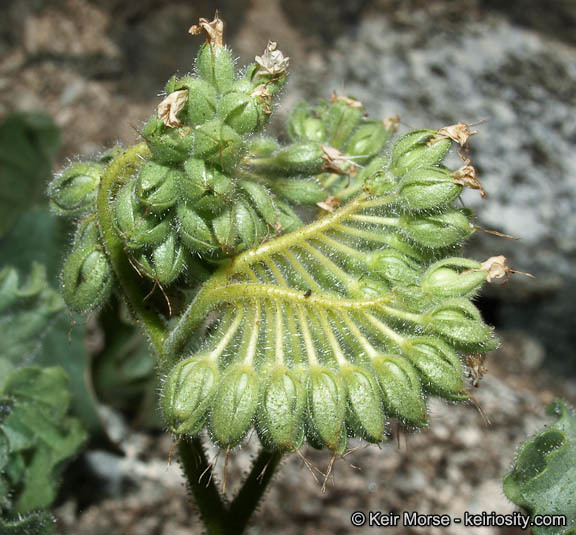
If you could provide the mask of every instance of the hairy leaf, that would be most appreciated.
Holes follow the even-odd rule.
[[[548,414],[557,418],[556,422],[526,441],[520,448],[512,471],[507,474],[504,480],[504,492],[509,499],[526,510],[531,516],[540,515],[565,515],[567,522],[563,527],[534,527],[531,532],[535,535],[564,535],[576,533],[576,415],[573,408],[562,401],[558,400],[547,409]]]
[[[6,380],[0,392],[0,400],[5,403],[10,402],[9,412],[0,425],[0,430],[5,438],[5,471],[7,475],[12,497],[10,508],[11,512],[20,513],[48,507],[55,498],[59,483],[57,476],[61,464],[75,454],[86,439],[86,433],[78,420],[67,416],[70,399],[67,374],[60,368],[23,367],[14,371]]]

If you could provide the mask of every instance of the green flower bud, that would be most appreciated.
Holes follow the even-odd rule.
[[[424,210],[448,204],[458,197],[462,191],[462,186],[455,184],[449,172],[443,169],[428,167],[422,167],[408,171],[399,182],[398,190],[398,194],[407,208],[411,210]]]
[[[405,357],[397,355],[379,355],[372,360],[383,395],[384,406],[387,413],[402,420],[407,426],[424,427],[427,422],[426,406],[423,399],[420,381],[417,371]]]
[[[186,126],[181,128],[169,128],[160,120],[155,116],[148,121],[141,133],[149,148],[155,161],[162,164],[170,164],[182,162],[189,157],[192,151],[194,140],[193,130]]]
[[[167,285],[173,282],[181,273],[184,266],[184,251],[182,247],[178,242],[175,235],[172,231],[165,241],[154,249],[149,259],[144,254],[139,261],[142,271],[150,278],[157,281],[163,285]]]
[[[347,143],[343,152],[354,157],[353,162],[363,165],[367,163],[383,149],[393,132],[392,130],[387,130],[383,122],[372,120],[362,122],[351,136]]]
[[[299,174],[306,175],[314,175],[319,173],[324,165],[323,152],[321,145],[309,142],[310,143],[297,143],[289,146],[277,153],[275,157],[275,161],[278,167],[288,175],[295,175]]]
[[[48,190],[48,195],[50,199],[50,207],[59,215],[80,215],[89,213],[94,211],[98,188],[105,166],[95,162],[90,162],[86,163],[78,163],[72,164],[54,178],[49,185]]]
[[[276,208],[270,193],[262,186],[256,183],[248,181],[242,181],[238,183],[240,187],[245,192],[252,203],[263,217],[265,222],[272,226],[276,224],[277,217],[276,214]]]
[[[224,46],[211,46],[207,42],[201,46],[196,58],[196,68],[200,77],[214,87],[221,94],[226,92],[231,88],[235,78],[234,61],[230,50]]]
[[[468,399],[463,392],[464,385],[462,367],[459,356],[444,342],[436,338],[428,337],[419,337],[406,340],[403,350],[410,360],[420,373],[423,386],[431,393],[450,399]]]
[[[426,314],[422,324],[430,330],[441,334],[458,345],[465,347],[469,345],[483,345],[487,348],[493,341],[493,336],[492,329],[483,323],[480,313],[475,306],[466,299],[463,298],[459,299],[454,299],[439,305]]]
[[[196,356],[179,362],[170,372],[163,387],[162,396],[162,406],[164,415],[171,430],[178,434],[185,433],[192,435],[200,431],[206,419],[208,410],[216,393],[218,384],[218,370],[214,361],[204,356]]]
[[[231,207],[212,220],[212,224],[214,232],[214,236],[220,246],[225,250],[233,250],[239,230],[237,227],[234,215],[234,207]]]
[[[428,268],[423,277],[421,285],[424,291],[438,298],[453,297],[470,297],[474,295],[486,281],[487,276],[487,272],[481,269],[481,263],[470,259],[462,258],[447,258],[433,264]]]
[[[220,166],[223,170],[229,170],[233,169],[237,162],[243,147],[243,142],[241,137],[234,129],[218,120],[214,120],[198,126],[194,130],[194,156]]]
[[[265,223],[261,219],[253,208],[246,202],[239,200],[234,205],[235,224],[239,238],[240,238],[239,249],[243,250],[251,248],[261,243],[265,238],[267,234],[267,228]]]
[[[191,252],[210,253],[219,249],[218,245],[208,225],[201,216],[185,203],[179,203],[177,208],[178,232],[181,240]]]
[[[430,309],[435,303],[429,296],[423,292],[419,285],[413,284],[407,285],[398,285],[394,287],[394,295],[398,298],[398,302],[409,309],[410,311],[422,313]]]
[[[275,152],[280,149],[280,145],[275,138],[268,136],[258,136],[251,139],[248,146],[248,151],[249,155],[253,158],[266,157],[271,155]]]
[[[321,145],[316,143],[309,142],[305,143],[295,143],[284,148],[279,151],[272,157],[252,159],[248,163],[249,166],[260,172],[266,172],[283,176],[305,175],[308,176],[315,175],[321,172],[325,162],[323,158],[324,153]]]
[[[136,180],[134,179],[124,185],[118,192],[114,204],[117,225],[124,242],[129,248],[137,249],[149,246],[158,245],[164,241],[170,230],[170,218],[161,219],[153,214],[145,215],[146,211],[146,207],[140,204],[135,192]]]
[[[81,313],[86,313],[98,307],[109,297],[112,286],[112,273],[110,264],[99,243],[99,231],[95,222],[91,220],[82,223],[76,233],[73,248],[63,264],[61,275],[61,290],[65,301],[72,310]]]
[[[195,210],[209,218],[219,214],[226,208],[230,206],[232,196],[235,190],[232,180],[226,175],[215,168],[207,167],[202,179],[206,191],[204,195],[195,201],[193,205]]]
[[[425,216],[421,216],[416,214],[405,214],[399,219],[400,226],[412,240],[423,246],[431,248],[438,248],[453,245],[463,241],[473,234],[474,230],[468,219],[461,211],[452,209],[442,213]]]
[[[169,167],[161,165],[153,161],[147,161],[140,169],[136,188],[136,192],[141,202],[148,207],[154,212],[162,212],[173,206],[176,202],[178,197],[178,184],[182,179],[182,173]]]
[[[250,80],[250,79],[245,76],[237,81],[231,86],[231,92],[235,92],[247,94],[251,94],[255,86]],[[254,63],[253,66],[258,67]]]
[[[304,179],[278,179],[271,182],[270,186],[276,194],[288,200],[298,204],[304,204],[313,205],[325,199],[327,194],[316,180],[312,179],[308,180]]]
[[[278,200],[275,202],[277,209],[277,229],[278,233],[288,233],[300,228],[303,224],[299,217],[290,207],[287,203]]]
[[[287,127],[291,141],[311,141],[320,143],[326,141],[326,130],[323,121],[316,116],[314,112],[306,102],[300,102],[293,110],[289,118]]]
[[[210,422],[213,437],[222,447],[233,447],[241,441],[248,431],[252,423],[258,404],[259,398],[260,380],[254,369],[247,365],[239,364],[230,367],[220,381],[217,393],[212,406]]]
[[[258,105],[255,98],[245,94],[236,92],[231,92],[222,97],[218,106],[218,111],[219,115],[227,125],[231,126],[238,134],[243,134],[252,133],[262,128],[266,120],[266,115],[261,106]]]
[[[208,184],[206,166],[203,160],[195,158],[190,158],[184,162],[183,166],[184,170],[184,173],[179,182],[180,193],[186,200],[195,201],[204,195],[208,188]]]
[[[364,178],[364,188],[371,194],[379,196],[383,196],[394,192],[397,186],[397,180],[391,171],[383,169],[380,165],[378,165],[376,169],[370,174],[363,172],[359,175]],[[383,159],[377,158],[378,164],[381,163]]]
[[[340,98],[329,107],[327,112],[323,116],[324,123],[328,134],[328,144],[333,147],[339,149],[343,146],[362,119],[363,111],[361,104],[357,101],[353,101],[347,98]]]
[[[301,132],[299,136],[300,140],[304,141],[321,142],[326,139],[326,131],[322,120],[314,117],[309,117],[303,121],[303,123],[300,128]]]
[[[409,284],[415,282],[419,277],[421,268],[413,259],[399,251],[392,249],[385,249],[379,251],[368,253],[366,260],[367,266],[376,273],[393,284]]]
[[[385,425],[385,420],[383,416],[382,399],[381,389],[373,378],[371,373],[357,366],[347,365],[341,368],[341,374],[347,393],[347,421],[350,428],[357,434],[366,440],[376,443],[384,441]]]
[[[188,89],[188,98],[186,106],[186,123],[191,126],[202,124],[213,119],[216,114],[217,91],[210,83],[194,77],[186,76],[178,81],[172,91],[166,91],[169,93],[176,90]]]
[[[306,392],[301,380],[296,374],[284,367],[276,367],[271,370],[262,392],[258,414],[258,431],[263,443],[270,447],[280,449],[284,451],[296,451],[301,445],[304,438],[304,411],[306,404]]]
[[[364,299],[378,298],[388,293],[390,289],[386,284],[381,281],[372,280],[365,277],[363,277],[348,285],[348,293],[350,297]]]
[[[346,391],[338,374],[327,368],[319,366],[310,367],[307,386],[308,396],[308,411],[310,431],[327,447],[337,453],[343,453],[345,446],[345,440],[343,445],[343,437],[345,433]]]
[[[436,130],[416,130],[407,133],[399,138],[395,143],[392,149],[391,165],[391,169],[395,174],[400,175],[404,174],[408,169],[413,169],[421,167],[432,167],[441,163],[452,145],[450,139],[444,139],[430,145],[426,144],[435,134]]]

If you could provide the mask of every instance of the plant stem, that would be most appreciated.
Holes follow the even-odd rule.
[[[187,479],[190,491],[194,498],[207,531],[208,535],[228,535],[226,519],[228,514],[227,509],[217,489],[214,481],[211,467],[206,458],[200,438],[196,436],[191,438],[183,438],[178,446],[183,469]]]
[[[251,516],[256,509],[282,458],[282,452],[262,450],[254,463],[251,471],[238,494],[230,506],[226,507],[213,479],[212,469],[206,458],[200,438],[183,438],[179,444],[179,453],[190,490],[194,497],[204,524],[209,535],[241,535],[245,530]]]
[[[149,151],[145,143],[141,143],[130,148],[117,157],[108,167],[102,178],[98,192],[97,205],[98,220],[103,242],[114,272],[129,306],[137,321],[141,324],[161,359],[163,342],[166,336],[166,328],[161,318],[151,307],[146,304],[146,296],[141,278],[130,263],[114,224],[113,212],[111,204],[111,196],[139,167],[149,155]]]
[[[229,509],[229,533],[234,534],[239,534],[243,533],[251,516],[256,509],[275,473],[282,459],[282,453],[277,450],[270,451],[263,448],[254,463],[251,471]]]

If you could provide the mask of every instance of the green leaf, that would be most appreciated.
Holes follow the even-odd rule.
[[[12,401],[11,413],[0,423],[0,430],[7,442],[5,464],[14,497],[13,512],[21,513],[48,507],[55,499],[59,484],[57,477],[62,463],[74,455],[85,441],[87,436],[79,420],[66,416],[70,401],[67,374],[60,368],[23,367],[13,372],[7,379],[0,394],[5,398]]]
[[[31,272],[27,280],[21,285],[18,272],[14,269],[6,267],[0,271],[0,356],[5,360],[14,364],[30,360],[40,350],[40,342],[48,330],[52,321],[64,308],[64,303],[56,291],[49,287],[46,281],[45,269],[38,264],[33,264]]]
[[[539,515],[565,515],[567,523],[565,527],[534,527],[531,532],[535,535],[564,535],[576,533],[576,415],[573,408],[561,400],[557,400],[547,408],[548,414],[557,418],[556,422],[526,441],[520,448],[513,468],[504,479],[504,492],[511,501],[523,508],[532,516]]]
[[[20,212],[42,201],[44,197],[45,183],[50,174],[52,161],[60,145],[59,129],[50,118],[42,114],[34,113],[17,113],[7,117],[0,124],[0,210],[2,214],[0,221],[0,236],[4,235],[12,226],[16,220]]]
[[[47,366],[60,365],[67,371],[70,377],[70,386],[74,399],[73,411],[92,431],[100,428],[94,395],[88,381],[88,356],[84,341],[85,329],[83,325],[71,325],[72,320],[65,308],[64,302],[56,291],[47,284],[45,268],[33,262],[29,276],[23,282],[19,273],[14,269],[7,267],[0,271],[0,373],[0,388],[5,379],[14,368],[26,364],[39,364]]]
[[[69,249],[70,223],[51,214],[46,205],[34,207],[20,214],[14,225],[8,233],[0,237],[0,255],[3,265],[9,264],[20,271],[27,272],[34,261],[45,266],[48,280],[52,286],[57,287],[59,273],[64,253]]]

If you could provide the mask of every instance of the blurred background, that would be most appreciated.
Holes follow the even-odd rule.
[[[346,0],[237,0],[207,1],[115,0],[3,0],[0,24],[0,144],[14,142],[6,121],[23,118],[22,140],[38,135],[38,122],[26,113],[43,112],[57,125],[39,171],[26,174],[26,181],[0,176],[0,200],[4,213],[0,227],[0,257],[24,268],[34,258],[46,264],[53,278],[58,269],[58,251],[68,243],[67,228],[55,230],[43,204],[48,168],[58,169],[79,154],[87,155],[138,140],[138,131],[159,102],[159,92],[173,72],[187,73],[202,39],[186,32],[201,17],[211,18],[218,7],[226,24],[225,38],[243,64],[252,61],[272,39],[291,60],[291,73],[272,130],[281,136],[281,120],[298,100],[328,98],[334,90],[360,99],[374,119],[400,115],[402,132],[410,128],[436,128],[457,122],[478,123],[470,155],[489,197],[485,201],[474,191],[463,200],[476,211],[481,227],[517,237],[518,241],[479,231],[467,247],[468,255],[479,260],[504,253],[513,268],[536,275],[535,280],[517,274],[507,285],[492,284],[478,301],[486,319],[498,329],[503,346],[487,358],[488,373],[474,393],[491,423],[489,427],[474,406],[449,406],[431,401],[431,428],[414,435],[398,432],[386,447],[361,449],[336,463],[334,477],[324,493],[297,456],[287,462],[256,519],[251,533],[353,533],[349,515],[356,510],[417,511],[421,513],[506,512],[517,510],[504,498],[500,481],[511,465],[518,443],[545,423],[544,407],[556,397],[576,401],[576,3],[571,0]],[[94,420],[95,437],[88,450],[69,467],[56,511],[63,534],[178,534],[202,532],[189,510],[176,463],[168,464],[171,442],[159,428],[153,401],[141,399],[150,374],[145,348],[128,329],[114,356],[106,355],[106,317],[85,324],[72,351],[64,336],[57,341],[55,351],[82,353],[71,366],[81,373],[76,395],[78,401],[89,377],[90,398],[77,413]],[[246,470],[254,443],[233,457],[230,480]],[[128,387],[110,380],[127,361],[130,394],[119,400],[117,392]],[[465,533],[492,535],[518,532],[476,527]],[[318,467],[328,464],[327,454],[304,452]],[[5,170],[13,152],[0,148],[0,166]],[[436,533],[461,533],[456,526]],[[413,533],[407,527],[389,533]]]

